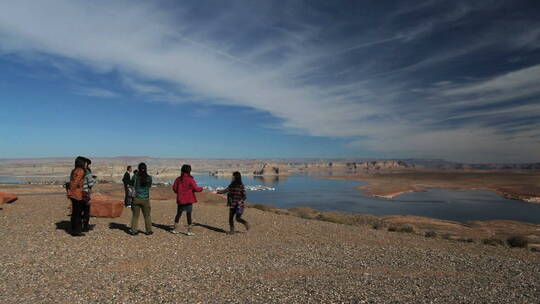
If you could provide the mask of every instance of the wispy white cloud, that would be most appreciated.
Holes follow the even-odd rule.
[[[455,114],[449,105],[457,107],[474,103],[493,103],[503,99],[532,96],[538,93],[538,65],[499,76],[465,82],[452,79],[436,79],[436,88],[419,85],[415,78],[420,71],[434,72],[445,63],[469,56],[493,45],[501,45],[501,37],[481,36],[463,45],[437,49],[428,54],[404,61],[403,57],[410,47],[425,37],[447,29],[468,16],[470,12],[480,9],[478,5],[458,5],[438,18],[429,17],[404,29],[387,28],[382,24],[349,35],[350,39],[335,35],[344,24],[321,26],[317,24],[325,15],[295,2],[289,2],[277,10],[267,3],[243,3],[227,2],[207,16],[194,16],[189,8],[165,9],[150,1],[28,1],[0,2],[0,54],[23,54],[28,58],[43,60],[42,53],[68,59],[100,73],[114,71],[119,74],[125,88],[154,100],[240,106],[267,112],[279,119],[282,130],[309,135],[350,138],[353,145],[378,152],[436,156],[452,158],[465,157],[469,153],[481,161],[485,151],[493,149],[505,157],[514,152],[508,146],[524,145],[532,151],[540,152],[539,143],[524,143],[523,137],[505,138],[495,129],[473,124],[435,131],[429,126],[453,116],[466,115],[466,113]],[[534,44],[535,34],[530,34],[516,43],[513,37],[503,37],[511,49]],[[118,93],[98,88],[89,88],[77,93],[104,98],[116,97]],[[440,1],[427,1],[420,9],[432,8]],[[308,21],[295,17],[297,13],[309,11]],[[396,16],[418,12],[403,8]],[[288,19],[287,27],[275,20]],[[360,57],[348,58],[357,52]]]
[[[455,101],[447,104],[451,106],[467,105],[470,106],[486,105],[502,101],[509,101],[521,98],[539,97],[540,93],[540,64],[515,71],[512,71],[499,76],[494,77],[484,80],[457,86],[440,91],[443,96],[452,97]]]
[[[113,98],[120,97],[121,95],[112,91],[106,89],[100,88],[79,88],[74,91],[75,94],[93,97],[104,98]]]

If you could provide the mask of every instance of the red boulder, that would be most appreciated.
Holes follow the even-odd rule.
[[[11,203],[17,200],[19,198],[14,194],[4,192],[0,192],[0,204],[9,203]]]
[[[120,217],[123,211],[124,207],[124,203],[122,200],[118,200],[107,198],[103,198],[101,197],[97,198],[93,197],[91,201],[90,215],[94,217],[106,217],[111,218]]]

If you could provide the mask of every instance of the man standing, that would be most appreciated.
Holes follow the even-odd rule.
[[[132,168],[131,166],[127,166],[127,168],[122,180],[123,184],[124,184],[125,196],[124,202],[126,207],[131,207],[132,199],[132,194],[129,192],[133,192],[132,191],[131,187],[133,186],[132,181],[133,174],[132,172]]]

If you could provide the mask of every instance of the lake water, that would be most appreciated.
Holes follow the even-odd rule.
[[[24,182],[13,177],[5,176],[0,176],[0,183],[9,184],[13,184],[24,183]]]
[[[430,189],[426,192],[414,193],[405,193],[393,199],[385,199],[368,196],[355,188],[366,183],[359,181],[328,180],[300,175],[283,177],[253,177],[247,176],[242,179],[247,186],[257,186],[261,185],[274,188],[274,191],[247,191],[248,201],[254,203],[263,203],[286,209],[301,206],[308,206],[320,210],[335,210],[358,213],[367,213],[377,215],[399,214],[404,215],[416,215],[448,220],[463,221],[504,219],[521,221],[540,224],[540,204],[533,204],[504,198],[491,191],[475,190],[462,190]],[[218,177],[201,174],[194,176],[199,185],[214,188],[227,186],[230,181],[230,177]],[[23,182],[15,177],[0,176],[0,183],[18,183]],[[156,180],[170,182],[170,180]]]
[[[401,214],[406,215],[416,215],[449,220],[460,221],[506,219],[540,224],[540,204],[533,204],[504,198],[491,191],[477,190],[462,190],[430,189],[426,192],[414,193],[405,193],[393,199],[386,199],[367,196],[355,188],[365,183],[357,181],[326,180],[306,176],[292,176],[277,179],[271,178],[243,177],[246,186],[264,185],[275,188],[275,191],[247,191],[248,202],[270,204],[280,208],[291,208],[303,205],[320,210],[336,210],[359,213],[368,213],[376,215]],[[198,184],[212,187],[227,186],[230,181],[228,177],[216,177],[205,175],[195,175]]]

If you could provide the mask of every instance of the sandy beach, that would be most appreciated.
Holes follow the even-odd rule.
[[[428,238],[419,235],[378,230],[366,225],[346,225],[248,208],[245,215],[253,227],[249,232],[238,226],[239,233],[228,237],[224,232],[228,227],[227,210],[221,197],[208,194],[201,195],[194,214],[196,236],[174,235],[167,231],[175,212],[175,201],[167,199],[152,201],[153,236],[131,236],[126,233],[131,214],[129,208],[118,218],[92,218],[93,230],[83,237],[74,238],[66,232],[69,211],[63,194],[34,189],[34,194],[21,195],[15,203],[4,205],[0,211],[0,238],[3,248],[0,252],[0,267],[3,279],[0,283],[0,303],[7,303],[241,303],[438,303],[463,302],[494,303],[537,303],[540,299],[540,254],[528,250]]]

